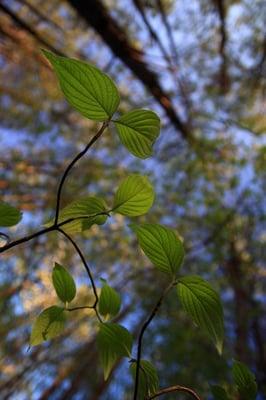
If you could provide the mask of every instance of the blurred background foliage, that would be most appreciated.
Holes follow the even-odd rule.
[[[89,61],[107,72],[117,83],[121,96],[120,113],[136,107],[153,108],[162,119],[161,135],[156,144],[153,157],[145,161],[137,160],[125,151],[111,128],[71,173],[64,190],[63,205],[84,194],[103,196],[107,201],[111,201],[116,186],[129,171],[147,174],[156,187],[156,201],[150,213],[138,221],[161,222],[177,230],[184,239],[187,252],[182,272],[199,274],[210,281],[221,294],[225,311],[226,337],[224,352],[221,358],[209,340],[183,313],[174,292],[168,297],[160,312],[147,331],[144,342],[144,356],[155,364],[159,372],[161,386],[180,384],[192,387],[205,399],[209,398],[209,384],[218,383],[230,388],[232,357],[245,362],[257,375],[261,400],[266,392],[265,248],[266,128],[265,103],[266,77],[266,5],[264,0],[68,0],[1,0],[0,9],[0,198],[23,210],[24,218],[20,225],[5,232],[13,239],[35,230],[53,215],[56,190],[60,176],[69,161],[95,133],[98,125],[83,118],[65,102],[54,75],[39,49],[46,48],[61,54]],[[71,314],[64,334],[51,342],[27,351],[31,324],[41,310],[56,302],[51,280],[51,273],[55,260],[67,267],[75,277],[78,287],[78,304],[87,303],[91,295],[88,280],[76,255],[63,238],[54,233],[40,238],[7,252],[1,257],[0,306],[1,369],[0,380],[1,399],[130,399],[132,386],[127,363],[118,363],[110,379],[105,383],[98,362],[94,332],[95,320],[86,310]],[[106,278],[123,296],[123,308],[118,320],[137,335],[141,323],[162,291],[164,277],[153,269],[136,244],[136,240],[127,227],[129,219],[116,215],[104,226],[96,226],[76,238],[100,284],[100,277]],[[166,398],[186,398],[176,394]]]

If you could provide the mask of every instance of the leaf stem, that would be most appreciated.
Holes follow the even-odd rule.
[[[109,124],[110,120],[106,120],[108,121],[104,121],[100,129],[81,152],[75,156],[75,157],[70,163],[65,170],[59,184],[58,191],[57,190],[56,205],[55,216],[54,225],[57,225],[59,216],[60,204],[62,191],[64,183],[67,177],[71,170],[77,162],[78,161],[84,156],[89,149],[97,140],[102,134]]]
[[[173,280],[166,288],[163,292],[147,319],[142,325],[138,339],[137,353],[136,366],[136,375],[135,380],[134,391],[133,400],[137,400],[139,381],[140,362],[141,358],[142,346],[142,342],[144,334],[146,330],[156,315],[165,297],[172,288],[176,283],[176,280]]]
[[[69,240],[72,244],[76,251],[79,255],[82,262],[89,277],[92,287],[95,299],[95,301],[92,307],[95,311],[97,317],[100,323],[101,322],[102,322],[101,318],[96,308],[98,303],[99,299],[96,288],[92,273],[89,267],[81,250],[77,244],[71,237],[71,236],[66,233],[63,229],[59,228],[56,229]]]
[[[70,312],[73,311],[84,309],[94,309],[94,307],[92,306],[76,306],[78,307],[69,308],[65,308],[65,310]]]

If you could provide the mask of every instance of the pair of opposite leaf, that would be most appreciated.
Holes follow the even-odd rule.
[[[160,125],[160,120],[156,113],[152,111],[139,109],[130,111],[119,118],[113,120],[112,117],[117,110],[120,102],[120,97],[117,88],[111,78],[92,65],[75,59],[71,59],[55,55],[47,50],[43,50],[45,57],[49,60],[53,67],[59,81],[62,90],[66,98],[71,105],[86,118],[97,121],[112,121],[115,125],[121,142],[128,150],[131,153],[137,157],[144,159],[151,156],[153,145],[159,135]]]
[[[64,307],[54,305],[42,311],[36,320],[33,326],[30,339],[30,345],[33,346],[37,345],[45,341],[53,338],[62,333],[66,318],[67,305],[72,302],[76,296],[76,286],[73,278],[67,270],[67,269],[57,263],[55,263],[52,274],[52,282],[58,298],[64,305]],[[98,308],[101,315],[105,317],[112,317],[117,315],[120,309],[121,301],[119,294],[114,289],[109,286],[105,280],[102,280],[103,286],[100,293]]]

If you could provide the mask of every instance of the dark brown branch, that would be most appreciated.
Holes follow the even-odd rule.
[[[64,32],[64,30],[58,24],[47,17],[47,16],[40,12],[40,10],[32,4],[30,3],[26,0],[17,0],[20,4],[24,5],[33,13],[37,16],[40,21],[43,21],[54,27],[62,32]]]
[[[183,392],[189,394],[197,400],[201,400],[201,399],[194,390],[191,389],[183,386],[177,385],[175,385],[170,387],[164,388],[162,389],[153,395],[147,398],[147,400],[151,400],[160,396],[178,391],[179,392]]]
[[[87,0],[69,0],[69,2],[82,18],[86,20],[89,25],[100,35],[102,39],[116,56],[127,66],[152,94],[155,99],[161,106],[174,126],[178,129],[184,138],[188,140],[190,136],[189,130],[179,116],[168,95],[161,86],[157,76],[154,72],[149,69],[145,62],[143,52],[132,46],[126,34],[113,17],[109,14],[107,9],[100,0],[90,0],[90,6],[89,8]]]
[[[60,55],[64,55],[62,52],[57,49],[38,34],[38,32],[36,31],[29,25],[24,21],[10,9],[5,5],[2,2],[0,5],[0,10],[9,16],[16,24],[27,32],[36,39],[40,43],[46,47]]]
[[[176,283],[177,282],[171,282],[164,291],[157,302],[148,318],[147,319],[142,325],[138,339],[137,353],[136,368],[136,373],[134,389],[134,393],[133,400],[137,400],[139,383],[139,377],[140,365],[142,349],[142,342],[144,334],[146,330],[156,315],[164,299],[167,294],[172,288]]]
[[[224,0],[213,0],[216,9],[219,17],[220,23],[220,37],[221,37],[220,41],[219,52],[221,57],[220,78],[220,86],[221,90],[223,93],[227,92],[229,83],[229,80],[227,72],[227,58],[225,50],[226,45],[227,41],[226,22],[226,11],[225,7]]]

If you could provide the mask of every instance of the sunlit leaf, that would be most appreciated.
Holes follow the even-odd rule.
[[[72,219],[76,219],[73,221],[63,225],[63,229],[69,234],[81,232],[89,229],[92,225],[96,224],[101,225],[105,223],[107,218],[106,214],[96,216],[96,214],[106,213],[107,209],[106,205],[103,199],[96,197],[85,197],[74,201],[61,210],[60,210],[58,223]],[[48,226],[52,224],[52,221],[45,225]]]
[[[184,309],[197,325],[205,331],[214,341],[217,349],[220,354],[222,351],[224,333],[223,314],[222,304],[218,295],[208,282],[198,276],[187,276],[179,279],[177,286],[177,294]]]
[[[71,302],[75,297],[76,293],[76,286],[74,281],[72,277],[66,269],[57,263],[55,263],[55,266],[52,273],[52,277],[53,285],[60,300],[65,303],[67,302]]]
[[[123,215],[132,216],[137,216],[145,214],[151,207],[153,203],[154,199],[154,191],[152,186],[147,177],[136,174],[132,174],[125,179],[121,184],[118,189],[115,195],[113,210],[114,211]]]
[[[99,331],[97,337],[97,342],[100,358],[101,364],[103,368],[104,372],[104,379],[107,379],[114,365],[119,358],[124,357],[130,357],[131,353],[132,346],[133,340],[132,336],[128,330],[122,326],[117,324],[111,323],[101,323]]]
[[[229,400],[228,396],[225,390],[225,389],[220,386],[216,385],[212,385],[211,388],[211,390],[213,397],[214,400]]]
[[[141,360],[140,365],[139,376],[138,399],[141,400],[145,400],[146,397],[154,394],[158,391],[159,385],[159,380],[157,372],[155,368],[149,361],[145,360]],[[134,380],[135,380],[136,372],[136,362],[132,362],[130,368],[131,372]]]
[[[148,110],[136,109],[138,110],[133,110],[123,115],[120,119],[115,121],[115,123],[118,133],[120,139],[123,145],[134,155],[140,158],[144,159],[152,155],[152,148],[155,141],[159,135],[160,127],[160,120],[156,113],[152,111]]]
[[[241,400],[254,400],[256,399],[257,389],[257,385],[256,381],[255,376],[249,369],[246,365],[238,361],[234,361],[232,371],[233,376],[233,380],[236,386],[241,397]]]
[[[13,226],[19,223],[19,222],[22,218],[22,214],[19,210],[12,206],[4,202],[0,201],[0,226],[3,227],[8,227]]]
[[[103,121],[109,119],[117,109],[120,99],[117,89],[111,78],[94,66],[79,60],[58,56],[44,49],[43,52],[46,57],[51,63],[59,80],[61,88],[66,98],[71,105],[84,116],[90,119],[98,121]]]
[[[33,346],[37,345],[45,341],[53,338],[59,335],[63,331],[64,327],[65,320],[64,309],[60,307],[56,306],[52,306],[41,312],[41,313],[37,318],[33,326],[30,338],[30,345]]]
[[[99,298],[99,311],[101,315],[105,316],[109,315],[112,316],[116,316],[118,313],[120,309],[121,305],[121,300],[120,296],[115,289],[114,289],[108,285],[106,281],[103,281],[103,285]]]
[[[175,231],[159,224],[149,224],[135,225],[131,225],[131,226],[137,236],[140,246],[146,255],[157,268],[163,272],[175,276],[181,266],[184,256],[184,250],[182,242],[175,232]]]

